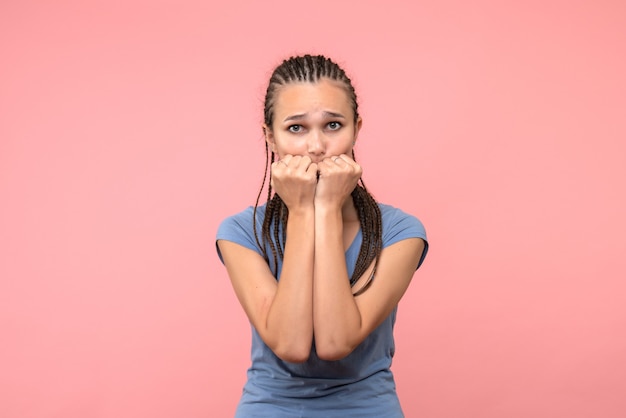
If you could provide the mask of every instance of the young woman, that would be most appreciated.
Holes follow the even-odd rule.
[[[361,180],[362,168],[355,162],[353,150],[362,124],[352,83],[340,67],[327,57],[306,55],[287,59],[273,71],[266,93],[263,130],[266,142],[266,173],[270,167],[267,203],[259,205],[260,190],[256,205],[223,221],[217,233],[218,254],[225,265],[237,296],[252,325],[252,363],[237,411],[236,417],[390,417],[403,417],[390,367],[394,351],[393,329],[397,305],[427,252],[426,232],[419,220],[393,207],[375,202]]]

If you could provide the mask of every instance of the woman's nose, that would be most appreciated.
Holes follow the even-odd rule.
[[[322,155],[325,151],[325,139],[323,133],[316,130],[312,130],[309,136],[307,145],[308,149],[307,150],[309,154],[314,155]]]

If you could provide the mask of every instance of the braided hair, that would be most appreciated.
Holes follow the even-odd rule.
[[[290,83],[303,82],[316,83],[322,78],[338,81],[346,91],[353,110],[355,124],[358,119],[358,106],[355,91],[351,81],[342,69],[330,59],[321,55],[314,56],[306,55],[287,58],[272,73],[266,93],[264,105],[264,121],[269,130],[272,126],[274,117],[274,106],[278,89]],[[276,269],[278,265],[278,258],[282,260],[286,234],[286,227],[288,216],[288,209],[278,194],[272,193],[270,165],[275,161],[275,155],[265,142],[266,163],[263,181],[257,197],[253,213],[253,226],[256,242],[262,250],[266,262],[271,263],[267,250],[268,243],[271,253],[271,261]],[[354,295],[362,294],[371,284],[375,274],[382,248],[382,220],[379,206],[367,189],[362,179],[360,179],[351,194],[362,232],[362,243],[350,283],[352,287],[374,261],[374,267],[366,282]],[[257,232],[256,223],[257,207],[269,173],[266,209],[260,239]],[[354,160],[354,150],[352,156]]]

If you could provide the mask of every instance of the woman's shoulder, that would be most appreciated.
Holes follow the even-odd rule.
[[[256,216],[256,220],[253,205],[241,211],[225,218],[220,224],[217,230],[216,237],[216,241],[223,240],[230,241],[238,244],[255,251],[260,252],[257,242],[253,225],[257,227],[257,234],[260,234],[261,227],[265,211],[265,205],[257,207]],[[217,246],[218,255],[222,258],[219,248]]]
[[[255,216],[254,211],[255,210],[254,206],[250,206],[234,214],[230,215],[223,219],[219,226],[218,230],[225,228],[239,226],[245,226],[246,229],[251,229],[253,217]],[[263,219],[265,211],[265,205],[259,205],[256,210],[256,219]]]
[[[428,244],[426,230],[422,222],[414,215],[408,213],[403,210],[388,204],[378,203],[381,213],[383,232],[383,247],[386,247],[404,239],[413,238],[420,238],[424,240],[426,247],[424,254],[427,252]]]
[[[392,226],[399,227],[412,225],[421,228],[425,232],[423,223],[414,215],[392,205],[381,203],[377,203],[380,209],[383,226],[392,227]]]
[[[425,245],[424,250],[418,264],[418,268],[422,263],[428,251],[429,246],[424,225],[417,217],[398,208],[387,204],[379,203],[381,213],[383,232],[383,248],[405,239],[414,238],[419,238],[423,240]]]
[[[238,212],[228,216],[222,220],[218,228],[218,233],[223,230],[235,228],[240,229],[242,228],[247,231],[253,232],[252,226],[256,224],[257,228],[261,226],[263,221],[266,204],[260,205],[256,208],[256,215],[254,206],[250,206]]]

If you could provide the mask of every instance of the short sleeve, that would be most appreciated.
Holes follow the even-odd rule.
[[[405,239],[414,238],[419,238],[423,240],[425,244],[424,250],[418,265],[418,269],[423,262],[429,249],[429,245],[427,240],[426,231],[421,221],[415,216],[408,214],[397,208],[387,205],[380,204],[383,226],[383,248],[391,245]]]
[[[251,207],[242,212],[224,219],[219,226],[216,235],[216,251],[222,263],[224,262],[221,253],[217,244],[217,240],[223,240],[230,241],[252,250],[260,254],[262,253],[257,244],[253,229],[253,208]],[[257,217],[261,216],[261,220],[263,215],[257,212]]]

